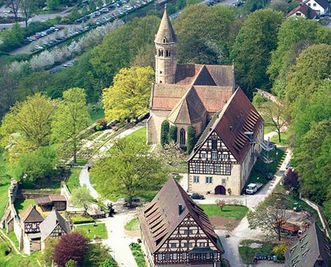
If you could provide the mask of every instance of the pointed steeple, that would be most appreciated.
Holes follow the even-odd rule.
[[[172,43],[176,42],[176,36],[173,28],[168,15],[167,12],[166,8],[165,7],[162,19],[157,33],[155,37],[155,43]]]

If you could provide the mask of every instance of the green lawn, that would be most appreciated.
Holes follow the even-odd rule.
[[[79,176],[81,169],[81,168],[74,167],[72,168],[71,169],[71,173],[69,177],[66,181],[66,184],[70,192],[72,192],[73,189],[79,187],[80,185],[79,180]]]
[[[275,127],[271,125],[265,125],[264,128],[264,134],[265,134],[275,131]]]
[[[271,256],[272,254],[272,249],[275,245],[269,242],[264,242],[252,240],[244,240],[240,243],[239,248],[239,253],[244,264],[251,264],[253,263],[253,259],[256,253],[260,253],[267,256]],[[249,247],[254,243],[262,245],[261,247],[257,248],[253,248]]]
[[[146,143],[146,127],[143,127],[129,135],[124,138],[124,139],[129,140],[133,140],[142,139],[143,142]]]
[[[248,210],[248,208],[244,206],[238,205],[225,205],[221,211],[220,207],[215,204],[202,204],[200,205],[199,205],[209,217],[223,217],[228,219],[241,220],[247,214]]]
[[[246,184],[253,183],[260,183],[265,184],[269,182],[267,178],[269,173],[274,174],[276,173],[281,164],[285,157],[285,152],[282,150],[277,148],[274,150],[269,152],[269,158],[271,158],[275,161],[269,164],[263,163],[262,159],[258,159],[254,166],[246,183]]]
[[[8,201],[8,189],[10,184],[10,180],[6,173],[7,172],[6,163],[3,156],[3,154],[0,150],[0,220],[4,214]]]
[[[139,230],[139,222],[137,218],[135,218],[126,223],[125,227],[124,228],[128,231],[135,231]]]
[[[18,250],[19,248],[19,243],[16,236],[14,231],[12,231],[7,234],[7,235],[15,245]]]
[[[137,264],[138,266],[139,267],[145,267],[147,266],[145,260],[144,255],[141,248],[141,245],[137,243],[131,243],[130,246],[130,248]]]
[[[81,225],[77,225],[76,224],[75,229],[80,232],[87,237],[91,239],[99,238],[102,239],[107,239],[108,237],[108,236],[105,224],[104,223],[100,223],[100,224],[93,225],[95,224]]]
[[[34,199],[17,199],[14,204],[15,206],[16,212],[17,210],[18,214],[20,214],[31,205],[36,205],[36,203]]]
[[[286,132],[281,133],[281,141],[279,144],[278,135],[273,136],[270,141],[274,142],[278,144],[284,145],[288,145],[289,143],[289,141],[290,135],[288,131]]]

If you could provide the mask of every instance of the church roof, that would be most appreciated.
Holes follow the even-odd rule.
[[[165,184],[155,197],[144,209],[140,214],[139,219],[142,230],[142,232],[151,253],[155,252],[160,248],[173,232],[178,227],[185,217],[191,216],[219,251],[223,251],[218,238],[218,237],[214,231],[212,226],[207,216],[201,208],[191,200],[187,194],[177,182],[171,177]]]
[[[192,88],[188,90],[186,94],[183,98],[176,106],[171,112],[168,116],[169,121],[176,124],[192,124],[196,122],[202,121],[205,117],[206,115],[206,110],[194,88],[192,86]]]
[[[285,255],[285,263],[286,267],[296,267],[315,266],[319,266],[324,267],[331,266],[331,249],[329,241],[325,235],[316,224],[313,224],[302,237],[300,237],[296,243],[292,247],[288,249]]]
[[[194,87],[196,93],[207,112],[215,112],[221,109],[232,94],[234,86],[234,74],[232,65],[210,65],[188,64],[183,65],[177,65],[176,74],[176,84],[166,84],[156,83],[153,87],[150,105],[152,109],[157,110],[171,111],[175,108],[191,88]]]
[[[27,208],[27,209],[23,211],[22,215],[20,216],[23,223],[27,223],[42,222],[44,219],[38,211],[37,212],[36,206],[32,206],[32,205]]]
[[[59,213],[56,209],[53,209],[51,212],[40,225],[41,239],[44,240],[51,234],[58,224],[66,234],[70,232],[70,228],[69,224]]]
[[[164,43],[164,42],[164,38],[166,40],[165,42],[167,43],[171,43],[176,42],[176,36],[171,23],[166,9],[164,9],[164,11],[162,19],[157,33],[155,37],[155,42],[158,43]]]
[[[214,114],[213,118],[200,137],[189,159],[191,159],[204,143],[212,132],[215,131],[238,162],[242,163],[250,146],[249,138],[245,134],[245,132],[253,132],[253,135],[256,136],[258,129],[262,126],[263,120],[242,90],[238,88],[221,111]]]

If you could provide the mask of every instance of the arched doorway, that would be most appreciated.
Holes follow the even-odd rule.
[[[185,130],[182,128],[180,131],[180,146],[183,147],[185,146],[186,140],[185,141],[186,138],[185,134]]]
[[[215,187],[215,194],[222,195],[226,195],[226,190],[224,186],[220,185],[219,185]]]

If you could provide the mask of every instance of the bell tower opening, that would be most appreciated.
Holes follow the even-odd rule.
[[[161,22],[157,33],[155,37],[155,42],[154,40],[156,52],[155,57],[155,83],[175,84],[175,78],[177,62],[176,57],[176,36],[169,18],[166,8],[165,8]]]

